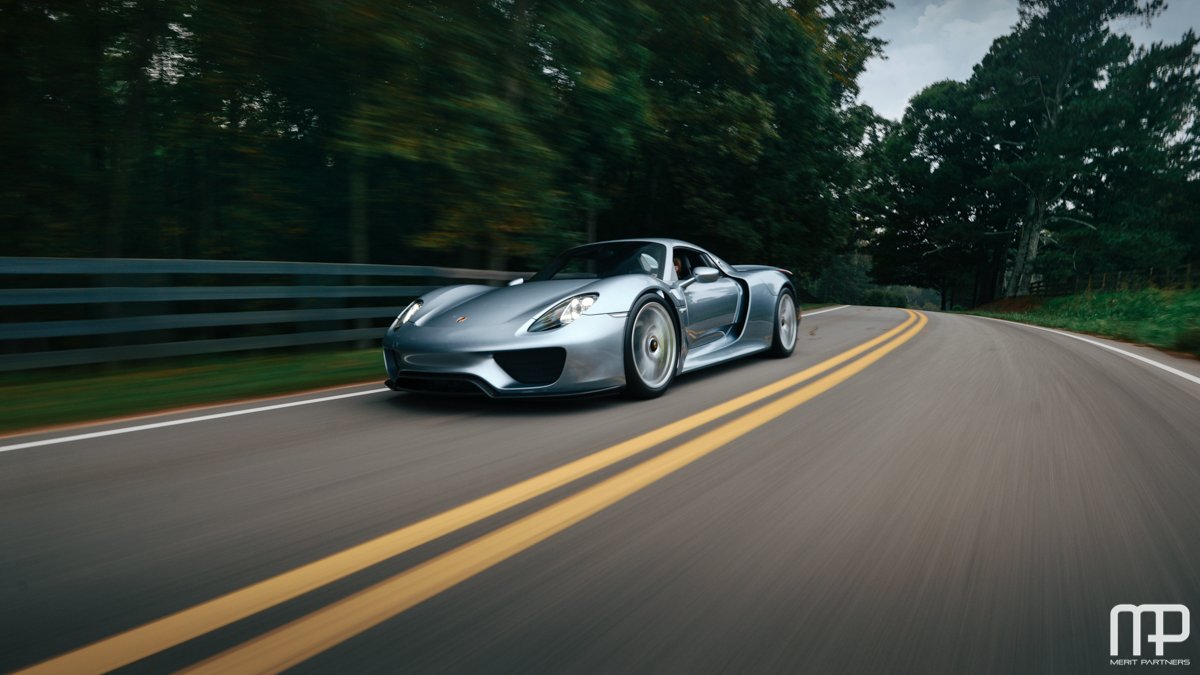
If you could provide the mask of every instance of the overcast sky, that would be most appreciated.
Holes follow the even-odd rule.
[[[910,98],[931,83],[945,79],[964,80],[970,76],[972,67],[982,59],[995,38],[1008,32],[1017,20],[1017,0],[893,0],[895,8],[886,12],[874,33],[889,42],[885,49],[888,59],[871,61],[860,80],[861,98],[883,116],[899,121]],[[1153,21],[1149,30],[1138,21],[1126,20],[1118,29],[1131,34],[1137,42],[1177,41],[1188,28],[1200,30],[1200,0],[1168,0],[1168,10]]]

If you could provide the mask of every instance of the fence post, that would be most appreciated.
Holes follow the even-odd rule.
[[[1102,273],[1102,283],[1101,290],[1106,290],[1107,276],[1107,272]]]

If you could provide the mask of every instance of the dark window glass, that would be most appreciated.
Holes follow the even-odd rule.
[[[531,281],[562,279],[585,279],[604,278],[626,274],[647,274],[662,279],[667,248],[661,244],[646,242],[611,242],[580,247],[564,252],[533,277]]]

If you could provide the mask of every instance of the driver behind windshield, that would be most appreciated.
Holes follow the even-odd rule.
[[[566,252],[552,262],[530,280],[539,281],[555,279],[572,279],[605,278],[625,274],[648,274],[661,279],[666,248],[660,244],[645,242],[613,242],[580,247]]]

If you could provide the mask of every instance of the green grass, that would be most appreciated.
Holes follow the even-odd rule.
[[[1087,333],[1200,355],[1200,290],[1182,291],[1152,289],[1088,294],[1044,299],[1023,310],[1005,310],[1003,301],[968,313]]]
[[[294,354],[224,355],[178,359],[167,365],[157,364],[116,367],[82,366],[65,373],[61,370],[5,374],[0,380],[0,433],[38,427],[159,411],[186,406],[281,394],[356,382],[386,379],[379,349],[349,351],[332,351]]]

